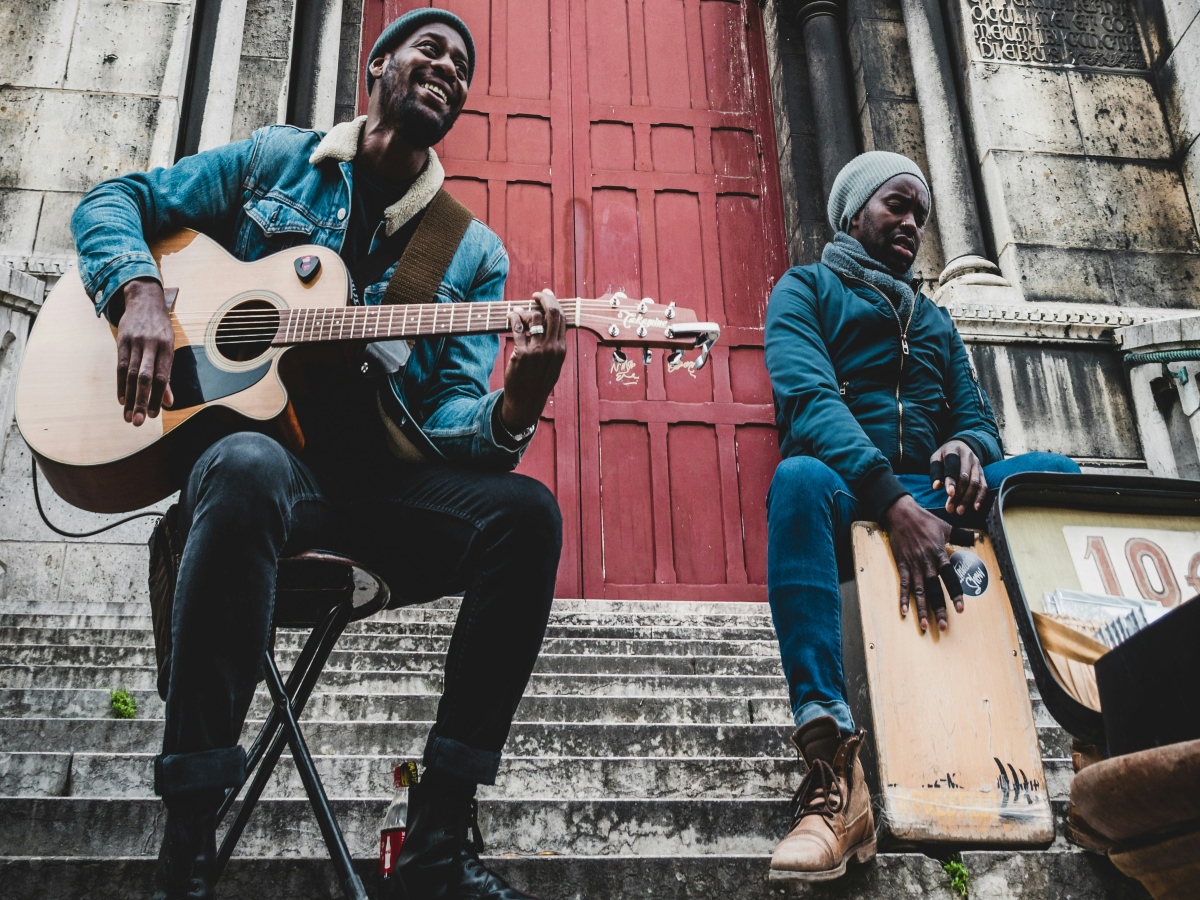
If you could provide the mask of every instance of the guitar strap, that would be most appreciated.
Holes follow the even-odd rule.
[[[419,224],[407,244],[382,298],[383,304],[417,304],[434,302],[438,288],[473,218],[473,213],[442,188],[425,209]],[[377,397],[379,410],[387,435],[389,450],[400,459],[407,462],[421,462],[444,457],[440,451],[427,436],[387,382],[379,386]]]

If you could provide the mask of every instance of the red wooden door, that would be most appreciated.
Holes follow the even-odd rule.
[[[556,596],[656,599],[765,599],[765,494],[778,459],[769,387],[762,361],[762,324],[769,289],[786,262],[762,27],[757,5],[744,0],[443,0],[470,26],[477,45],[476,73],[464,114],[438,151],[448,174],[448,188],[501,236],[512,259],[507,297],[523,298],[544,285],[563,295],[596,296],[610,286],[687,307],[724,327],[710,365],[698,373],[689,365],[670,371],[661,353],[644,369],[634,352],[623,365],[587,334],[572,334],[570,356],[538,433],[520,468],[553,488],[565,515],[565,543]],[[421,3],[411,0],[367,0],[364,7],[363,54],[372,46],[384,22]],[[498,388],[503,356],[492,381]]]
[[[745,0],[571,0],[572,101],[578,292],[593,296],[611,286],[697,310],[700,319],[721,322],[722,336],[706,369],[671,368],[661,354],[648,366],[622,364],[587,335],[579,338],[580,450],[584,592],[587,597],[665,599],[765,599],[765,494],[778,457],[769,386],[762,360],[762,327],[769,290],[786,263],[763,37],[758,7]]]

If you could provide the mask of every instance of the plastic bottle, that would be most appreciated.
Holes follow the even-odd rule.
[[[394,781],[396,792],[385,814],[381,828],[379,859],[379,873],[385,879],[392,876],[406,833],[409,793],[409,787],[418,783],[418,772],[415,762],[409,761],[396,766],[394,772]]]

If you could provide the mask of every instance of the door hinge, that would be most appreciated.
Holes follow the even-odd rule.
[[[762,158],[764,154],[764,144],[761,134],[755,133],[755,144],[758,157]]]

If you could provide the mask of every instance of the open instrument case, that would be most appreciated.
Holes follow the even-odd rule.
[[[1081,703],[1061,678],[1039,635],[1035,614],[1045,613],[1044,597],[1057,591],[1076,591],[1156,600],[1169,609],[1200,593],[1200,482],[1135,476],[1074,475],[1051,473],[1024,473],[1008,477],[999,488],[988,522],[989,534],[1036,684],[1048,711],[1070,734],[1086,743],[1105,745],[1104,721],[1098,703]]]

